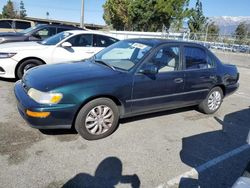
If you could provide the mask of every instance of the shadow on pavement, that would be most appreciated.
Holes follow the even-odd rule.
[[[49,135],[69,135],[78,134],[76,130],[74,129],[39,129],[39,130],[42,134]]]
[[[153,118],[158,117],[169,115],[173,114],[180,113],[192,110],[197,110],[197,107],[196,106],[192,106],[190,107],[186,107],[170,110],[163,111],[152,113],[140,115],[132,117],[126,118],[120,120],[120,123],[127,123],[135,121],[139,121],[140,120]]]
[[[13,83],[17,81],[17,79],[10,79],[4,78],[0,78],[0,81],[10,82],[14,82]]]
[[[121,184],[127,184],[131,186],[133,188],[139,188],[140,186],[140,182],[139,178],[136,174],[132,175],[122,175],[122,164],[121,160],[116,157],[108,157],[102,161],[98,166],[95,172],[95,175],[93,176],[89,174],[85,173],[80,173],[78,174],[63,185],[63,188],[81,188],[85,187],[102,188],[114,188],[116,185]]]
[[[250,127],[250,108],[225,115],[224,119],[222,120],[214,116],[214,120],[218,122],[222,125],[222,130],[214,131],[200,134],[188,137],[182,139],[182,149],[180,153],[181,160],[186,164],[194,168],[198,171],[198,180],[193,179],[189,178],[183,178],[180,182],[179,187],[224,187],[231,187],[235,180],[241,175],[242,171],[247,163],[250,159],[250,153],[249,148],[238,155],[232,156],[226,159],[221,162],[214,161],[214,165],[209,168],[205,168],[204,170],[200,170],[199,166],[204,164],[211,160],[216,158],[233,150],[247,144],[247,138],[249,133]]]

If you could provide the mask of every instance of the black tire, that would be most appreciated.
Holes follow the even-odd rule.
[[[36,66],[42,65],[44,63],[39,60],[35,59],[29,59],[24,61],[17,67],[16,75],[17,79],[21,79],[23,76],[25,71]]]
[[[204,113],[207,114],[212,114],[216,112],[220,107],[223,101],[223,92],[221,88],[219,87],[214,87],[208,94],[206,98],[206,99],[203,100],[199,105],[199,110]],[[216,94],[219,94],[221,99],[220,100],[220,104],[214,109],[209,108],[209,97],[216,92],[219,92]]]
[[[119,111],[117,106],[111,99],[105,98],[99,98],[93,100],[89,102],[81,108],[81,109],[77,115],[75,122],[75,128],[78,133],[85,139],[90,140],[95,140],[107,137],[108,136],[114,132],[118,125],[119,117]],[[101,106],[102,108],[107,107],[111,110],[108,113],[112,112],[113,114],[112,118],[112,122],[107,130],[105,130],[106,132],[95,134],[90,133],[94,128],[91,130],[87,128],[86,118],[92,115],[90,110],[94,110],[98,115],[100,113],[96,111],[98,106]],[[100,121],[105,122],[104,117],[102,117],[102,120],[96,120],[92,122],[98,122],[98,124],[101,124]],[[104,112],[104,109],[102,109],[102,112]],[[98,127],[98,130],[100,130],[100,127]],[[98,125],[94,126],[95,127]]]

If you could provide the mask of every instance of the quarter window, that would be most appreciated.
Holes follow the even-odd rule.
[[[180,52],[179,47],[173,46],[168,46],[160,49],[158,51],[152,58],[149,62],[155,64],[158,68],[158,72],[160,73],[165,72],[169,72],[178,70],[180,62]]]
[[[187,70],[200,69],[205,69],[210,68],[212,67],[211,63],[208,63],[207,61],[207,57],[206,52],[202,49],[195,47],[185,47],[184,50],[184,56],[186,64],[186,68]]]

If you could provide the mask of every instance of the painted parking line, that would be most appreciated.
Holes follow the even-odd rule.
[[[250,129],[246,140],[247,144],[241,146],[229,152],[215,158],[205,163],[182,174],[168,181],[167,182],[167,183],[160,184],[157,188],[162,188],[177,187],[180,182],[182,178],[193,178],[198,179],[198,174],[218,164],[232,157],[237,155],[246,150],[250,149]]]
[[[168,181],[167,182],[167,183],[159,185],[157,188],[161,188],[176,187],[180,182],[182,178],[193,178],[198,179],[198,175],[202,172],[222,162],[223,161],[227,160],[227,159],[239,154],[244,151],[250,149],[250,145],[248,144],[246,144],[231,151],[213,159],[205,163],[182,174]],[[250,141],[250,140],[248,137],[248,141]]]

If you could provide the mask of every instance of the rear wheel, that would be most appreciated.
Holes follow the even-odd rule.
[[[17,78],[20,79],[21,79],[26,71],[32,68],[43,64],[40,60],[34,59],[30,59],[23,61],[18,67],[16,73]]]
[[[107,98],[100,98],[92,101],[91,101],[82,107],[82,108],[79,112],[76,118],[75,125],[75,127],[78,133],[84,138],[88,140],[94,140],[103,138],[108,136],[113,133],[113,132],[116,128],[118,126],[119,114],[118,108],[116,104],[111,100]]]
[[[223,92],[221,88],[219,87],[214,87],[209,93],[206,98],[206,99],[202,101],[199,105],[199,109],[203,112],[207,114],[212,114],[216,112],[220,107],[223,100]]]

